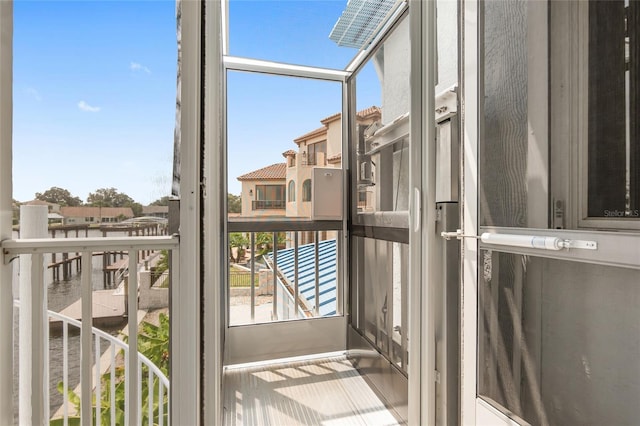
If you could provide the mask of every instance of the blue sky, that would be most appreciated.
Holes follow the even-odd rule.
[[[105,187],[115,187],[144,204],[170,193],[172,169],[176,62],[175,5],[174,1],[50,1],[14,0],[14,198],[24,202],[52,186],[64,187],[85,201],[89,192]],[[319,120],[340,110],[340,85],[333,83],[287,78],[235,73],[229,79],[229,192],[239,193],[240,186],[234,176],[283,160],[281,152],[295,147],[292,139],[320,126]],[[338,47],[328,39],[329,32],[345,6],[346,0],[316,1],[232,0],[230,6],[230,53],[234,55],[324,67],[342,69],[357,52],[353,49]]]

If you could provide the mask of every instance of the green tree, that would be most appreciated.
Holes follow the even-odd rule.
[[[245,248],[249,244],[249,240],[244,233],[229,233],[229,246],[230,256],[232,260],[236,263],[238,263],[240,259],[244,257]],[[233,248],[236,248],[236,255],[234,258],[233,252]]]
[[[151,206],[168,206],[171,196],[164,196],[150,203]]]
[[[256,256],[261,256],[272,251],[273,249],[273,233],[261,232],[256,234],[255,242],[257,249]],[[285,241],[285,233],[277,233],[277,243],[278,247],[284,245]]]
[[[117,188],[101,188],[89,194],[87,198],[87,202],[90,206],[103,207],[130,207],[135,201],[125,193],[118,192]]]
[[[135,217],[142,216],[143,206],[124,193],[119,192],[116,188],[101,188],[89,194],[87,201],[88,205],[98,207],[130,207],[132,210]]]
[[[138,217],[143,215],[143,207],[140,203],[134,202],[129,205],[125,206],[126,207],[130,207],[132,210],[135,217]]]
[[[241,198],[240,196],[229,193],[228,194],[228,212],[231,213],[241,213]]]
[[[82,200],[78,197],[73,196],[68,190],[62,188],[56,187],[51,187],[51,188],[41,193],[37,192],[34,197],[39,200],[48,202],[58,204],[62,206],[79,206],[82,204]]]

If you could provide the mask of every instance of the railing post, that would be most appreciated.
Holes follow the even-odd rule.
[[[295,231],[294,234],[294,318],[299,318],[299,267],[298,250],[299,246],[298,235],[298,231]]]
[[[0,1],[0,65],[0,120],[0,240],[12,239],[12,117],[13,57],[12,53],[13,41],[13,1]],[[0,261],[0,341],[3,347],[0,351],[0,424],[13,424],[13,301],[12,278],[12,265]]]
[[[278,287],[277,268],[278,236],[277,232],[273,232],[273,251],[272,249],[273,257],[273,293],[273,309],[272,316],[274,321],[278,320]]]
[[[250,308],[251,315],[251,323],[255,323],[255,232],[251,232],[250,236],[251,258],[251,262],[250,281],[251,285],[250,287],[251,309]]]
[[[126,376],[127,383],[126,414],[126,424],[131,425],[139,425],[138,388],[138,367],[137,336],[138,330],[137,317],[138,305],[137,301],[138,287],[137,282],[138,250],[129,250],[128,312],[128,336],[129,352]]]
[[[315,304],[314,315],[318,318],[320,315],[320,294],[319,290],[320,280],[320,276],[319,271],[320,271],[319,248],[319,231],[315,231],[314,237],[315,265],[314,275],[315,279]],[[335,262],[339,261],[340,257],[338,255]],[[339,294],[338,290],[335,294]]]
[[[48,331],[47,298],[46,288],[44,282],[44,267],[43,254],[20,255],[20,299],[21,305],[19,319],[19,358],[20,362],[19,399],[20,424],[42,425],[48,424],[49,414]],[[39,238],[47,238],[47,216],[48,210],[46,206],[20,206],[20,235],[22,239]]]
[[[91,374],[92,362],[92,348],[91,344],[92,340],[92,292],[91,273],[92,269],[91,265],[92,255],[90,252],[83,252],[82,257],[81,292],[81,349],[80,353],[81,365],[80,375],[81,391],[81,421],[83,425],[91,425],[92,417],[92,378]],[[98,364],[95,369],[99,369]],[[99,404],[99,397],[97,401]]]

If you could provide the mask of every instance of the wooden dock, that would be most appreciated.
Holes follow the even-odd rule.
[[[112,327],[120,325],[126,322],[125,311],[125,303],[126,299],[122,293],[120,294],[113,290],[97,290],[93,291],[92,304],[93,326],[98,327]],[[63,315],[77,320],[81,320],[81,298],[60,312]],[[50,329],[55,330],[60,328],[62,324],[59,320],[50,319]]]

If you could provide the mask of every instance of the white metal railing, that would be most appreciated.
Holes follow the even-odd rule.
[[[108,406],[110,422],[112,426],[117,424],[116,405],[116,383],[118,378],[116,373],[117,355],[122,352],[127,361],[129,357],[129,345],[123,341],[93,326],[92,331],[95,347],[94,362],[95,385],[94,390],[95,400],[100,402],[99,410],[103,410],[102,397],[102,354],[101,345],[103,339],[110,344],[108,349],[109,380],[104,382],[109,386]],[[142,365],[148,369],[147,388],[148,395],[147,409],[148,424],[161,426],[165,424],[164,420],[165,408],[168,415],[170,381],[165,375],[154,363],[141,353],[137,351],[138,373],[137,381],[138,399],[138,412],[142,412],[143,407],[140,396],[143,392]],[[62,379],[63,395],[62,416],[65,426],[69,421],[69,361],[68,357],[69,349],[69,326],[82,329],[82,322],[52,311],[48,311],[48,318],[62,322],[62,344],[63,364]],[[96,425],[101,425],[101,418],[96,411]],[[158,402],[158,413],[156,417],[153,407]],[[157,392],[154,383],[154,378],[158,378]],[[13,304],[19,308],[20,304],[17,299]],[[167,397],[166,403],[163,401]]]
[[[310,221],[297,223],[272,221],[229,221],[229,232],[244,236],[234,241],[229,237],[230,248],[238,250],[236,261],[240,261],[240,255],[244,247],[248,247],[251,256],[243,274],[243,286],[239,285],[230,266],[228,273],[228,295],[232,298],[232,290],[248,286],[247,303],[240,306],[248,308],[248,316],[237,310],[238,316],[230,315],[230,325],[239,325],[296,319],[316,318],[328,315],[341,314],[341,301],[339,297],[342,284],[340,269],[340,247],[342,225],[342,221]],[[267,320],[263,309],[262,318],[256,318],[258,287],[262,288],[263,284],[270,298],[271,308],[271,318]],[[264,268],[268,268],[270,274],[261,278],[260,272],[257,268],[257,252],[261,247],[265,252],[263,256]],[[321,246],[331,241],[335,242],[330,250]],[[306,233],[306,238],[300,241],[300,232]],[[268,250],[264,249],[265,245],[271,246]],[[234,247],[238,243],[242,247]]]
[[[92,400],[94,389],[97,396],[101,394],[101,383],[99,372],[92,377],[93,360],[92,353],[95,347],[95,360],[99,359],[99,347],[101,339],[109,341],[114,352],[116,345],[125,351],[125,384],[124,425],[142,425],[142,365],[148,366],[149,379],[158,378],[161,386],[157,395],[149,394],[149,413],[152,413],[155,398],[164,398],[164,391],[169,396],[169,384],[160,371],[146,358],[140,354],[135,357],[129,356],[129,351],[119,343],[114,343],[111,336],[92,327],[92,253],[102,251],[129,251],[129,271],[138,271],[138,253],[143,250],[170,250],[173,254],[171,267],[173,283],[177,283],[179,251],[179,240],[177,236],[162,236],[157,237],[119,237],[55,239],[43,238],[4,240],[0,242],[5,265],[19,255],[23,258],[27,269],[21,268],[21,284],[33,290],[21,303],[21,314],[28,317],[29,327],[20,331],[29,338],[29,350],[20,354],[20,363],[30,367],[27,380],[23,380],[24,369],[20,370],[20,410],[21,422],[33,424],[48,424],[49,414],[47,393],[48,383],[48,312],[46,308],[46,292],[38,290],[45,288],[43,255],[48,253],[81,252],[82,271],[81,276],[81,321],[70,320],[64,323],[63,333],[68,333],[68,324],[80,328],[81,341],[80,372],[80,420],[83,425],[91,425],[93,414]],[[138,273],[131,273],[129,277],[127,304],[131,319],[128,323],[128,347],[138,348],[138,325],[136,320],[138,308]],[[111,424],[115,424],[115,408],[111,406]],[[13,328],[13,323],[1,323],[0,328]],[[101,422],[99,411],[95,417],[97,426]],[[149,424],[162,424],[153,420],[153,416],[149,416]],[[64,347],[63,364],[67,365],[65,359],[68,348]],[[110,401],[115,401],[115,396],[112,388]],[[63,375],[68,379],[68,371],[63,371]],[[30,395],[26,402],[23,395]],[[110,379],[110,387],[115,382]],[[164,411],[159,418],[164,419]],[[65,408],[68,402],[65,395]]]

